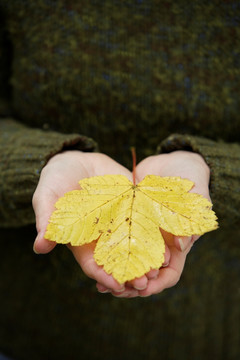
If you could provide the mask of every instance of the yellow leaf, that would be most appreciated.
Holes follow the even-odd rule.
[[[151,175],[146,176],[137,186],[132,183],[123,175],[106,175],[83,179],[79,183],[82,189],[68,192],[55,203],[56,209],[52,215],[44,238],[64,244],[70,243],[74,246],[78,246],[98,240],[94,252],[94,257],[98,265],[103,266],[105,271],[113,276],[120,284],[143,275],[151,269],[159,269],[164,261],[165,245],[160,228],[172,234],[180,236],[200,235],[217,228],[216,214],[211,210],[211,203],[199,194],[189,193],[194,184],[189,180],[178,177],[163,177]]]

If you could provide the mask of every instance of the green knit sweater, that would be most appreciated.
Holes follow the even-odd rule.
[[[0,261],[0,350],[19,359],[126,359],[238,359],[240,355],[240,248],[239,243],[240,165],[240,7],[237,1],[203,1],[114,0],[52,1],[0,0],[0,227],[1,248]],[[154,153],[183,149],[200,153],[211,168],[210,190],[214,208],[220,220],[220,230],[202,237],[191,251],[180,284],[162,294],[145,299],[124,300],[97,294],[94,283],[83,274],[69,252],[63,246],[44,257],[34,255],[31,249],[35,233],[31,199],[42,169],[50,157],[65,149],[78,149],[82,151],[96,151],[97,147],[124,165],[130,167],[129,148],[135,145],[139,160]]]

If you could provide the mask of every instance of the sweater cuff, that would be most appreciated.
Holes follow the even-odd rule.
[[[56,154],[62,151],[71,149],[90,152],[98,150],[96,144],[91,138],[76,134],[65,135],[52,131],[46,131],[27,127],[11,119],[5,119],[0,121],[0,151],[1,155],[0,170],[0,226],[5,227],[21,226],[27,224],[34,223],[35,219],[32,207],[32,197],[39,180],[40,174],[42,169],[50,158]]]
[[[196,136],[176,134],[173,134],[160,143],[158,150],[158,153],[167,153],[178,150],[192,151],[200,154],[205,160],[209,167],[211,172],[210,183],[210,195],[221,226],[223,225],[236,224],[239,222],[240,218],[239,208],[240,202],[240,194],[239,190],[240,176],[240,145],[233,143],[226,143],[221,141],[217,142],[206,138]]]

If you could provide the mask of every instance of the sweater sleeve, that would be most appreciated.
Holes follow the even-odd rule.
[[[159,147],[158,152],[163,153],[171,152],[177,150],[186,150],[196,152],[203,156],[211,171],[210,184],[210,195],[213,203],[213,207],[219,219],[220,226],[233,226],[239,224],[240,218],[240,214],[239,210],[240,204],[240,145],[237,143],[227,143],[220,141],[215,141],[201,137],[186,135],[173,134],[163,141],[162,142]]]
[[[0,227],[15,227],[29,224],[34,222],[34,214],[32,208],[32,196],[37,185],[42,168],[51,157],[64,150],[73,149],[77,149],[83,151],[92,151],[96,150],[96,145],[93,140],[84,136],[76,134],[67,135],[51,131],[46,131],[27,127],[12,119],[0,119],[0,155],[1,159],[0,164]]]

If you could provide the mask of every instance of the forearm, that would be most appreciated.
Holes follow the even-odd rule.
[[[31,203],[33,194],[37,185],[39,178],[42,169],[50,158],[63,150],[70,149],[76,149],[84,151],[92,151],[96,148],[96,144],[90,138],[76,134],[66,135],[55,132],[46,131],[26,127],[19,123],[11,119],[2,119],[0,122],[0,152],[1,156],[0,167],[0,183],[1,193],[0,216],[0,226],[5,227],[14,227],[28,224],[34,222],[34,215]]]

